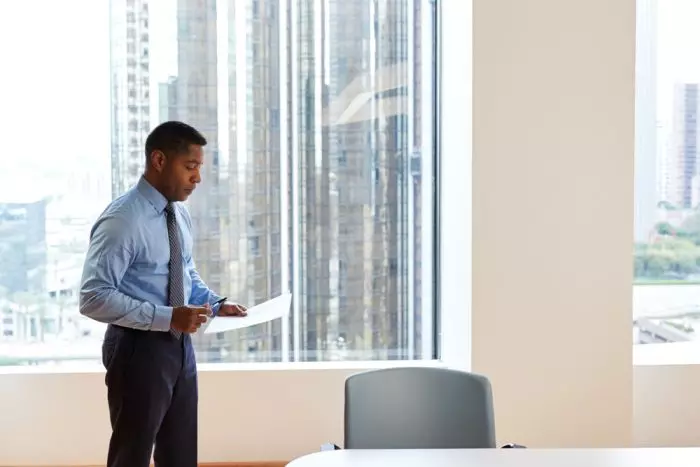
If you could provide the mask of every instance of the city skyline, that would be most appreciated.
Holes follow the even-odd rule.
[[[135,16],[138,51],[128,52],[128,14],[109,5],[127,6],[127,1],[68,0],[60,4],[36,0],[12,6],[12,14],[0,15],[0,40],[24,46],[3,48],[3,58],[21,72],[2,76],[0,121],[13,136],[6,151],[14,156],[10,178],[0,186],[0,210],[6,218],[3,250],[18,265],[26,264],[26,277],[7,279],[7,284],[35,283],[39,273],[46,288],[11,297],[15,317],[19,311],[60,316],[54,329],[74,326],[76,334],[98,336],[99,326],[72,317],[65,303],[74,299],[89,226],[109,201],[132,185],[144,168],[143,140],[147,132],[164,119],[182,119],[197,126],[209,140],[205,178],[190,206],[200,236],[196,248],[201,271],[211,286],[252,305],[289,289],[296,295],[293,319],[206,342],[218,355],[256,353],[261,360],[292,358],[365,358],[370,351],[375,358],[425,358],[432,353],[432,292],[432,174],[430,120],[433,99],[423,80],[432,78],[420,62],[427,59],[424,8],[431,2],[406,0],[239,1],[205,0],[205,9],[187,0],[133,0],[134,9],[148,5],[148,13]],[[658,233],[655,225],[681,226],[693,215],[692,206],[700,196],[693,125],[678,124],[680,88],[683,102],[700,79],[700,62],[690,59],[700,47],[700,33],[691,20],[700,16],[700,4],[692,0],[660,1],[639,30],[651,51],[649,63],[638,59],[638,127],[636,204],[643,202],[650,216],[636,225],[638,279],[697,281],[694,248],[671,260],[663,247],[675,236]],[[30,226],[18,211],[30,212],[34,202],[45,203],[45,238],[29,241],[20,234]],[[671,188],[688,192],[685,212],[665,212],[654,207],[660,201],[670,201]],[[45,14],[32,24],[55,41],[47,42],[12,18],[33,18],[38,5]],[[648,313],[663,314],[677,294],[667,288]],[[24,258],[23,241],[28,259],[37,247],[46,251],[41,273]],[[674,169],[686,163],[685,186],[671,187]],[[684,158],[678,160],[679,134],[689,141]],[[130,99],[138,104],[137,120],[130,124]],[[35,317],[23,325],[45,332]],[[686,121],[696,119],[698,111],[685,109]],[[128,85],[132,71],[139,85]],[[639,74],[641,67],[648,71],[646,82]],[[654,0],[640,0],[640,5],[654,5]],[[88,15],[95,21],[81,22],[80,16]]]
[[[291,289],[295,296],[292,319],[254,327],[234,335],[196,338],[202,361],[238,360],[397,359],[433,357],[432,301],[432,281],[423,276],[432,271],[432,246],[430,220],[434,187],[422,183],[433,181],[431,136],[420,137],[433,119],[421,119],[421,111],[432,112],[432,73],[420,65],[431,63],[432,29],[418,23],[432,20],[419,1],[244,1],[170,2],[168,11],[160,1],[160,32],[151,20],[156,16],[148,0],[113,0],[108,14],[110,45],[108,76],[111,152],[107,168],[109,188],[76,182],[70,196],[77,199],[76,188],[96,205],[118,196],[137,180],[144,168],[143,142],[148,131],[165,119],[185,120],[203,132],[209,141],[202,185],[188,203],[196,231],[195,256],[199,272],[211,287],[250,307]],[[75,300],[77,270],[73,261],[70,271],[48,271],[58,289],[52,296]],[[80,213],[84,231],[100,211]],[[81,330],[96,338],[100,325]],[[34,323],[30,331],[44,333],[44,325]],[[61,193],[54,193],[48,204],[56,204]],[[65,258],[53,261],[58,265],[72,263]],[[61,318],[58,328],[70,327]],[[151,57],[169,57],[156,63]]]
[[[636,97],[642,112],[648,111],[652,113],[647,116],[640,116],[638,111],[638,118],[650,118],[654,123],[656,130],[651,139],[641,139],[654,147],[638,147],[638,151],[651,151],[655,164],[646,166],[644,170],[655,172],[651,177],[646,173],[637,173],[637,198],[644,191],[655,193],[655,202],[666,201],[673,196],[668,190],[680,190],[669,186],[673,162],[675,158],[674,131],[678,131],[677,113],[679,104],[677,94],[679,86],[696,84],[700,83],[700,61],[687,59],[694,56],[700,48],[700,34],[692,20],[700,15],[700,4],[692,0],[637,0],[643,6],[642,13],[650,15],[642,18],[642,44],[637,55],[638,65],[646,63],[650,66],[649,77],[651,88],[645,87],[639,89],[648,90],[651,96],[641,94]],[[651,130],[651,126],[643,125],[636,130],[649,134]],[[652,42],[649,42],[648,34],[653,34]],[[646,102],[651,98],[655,102]]]

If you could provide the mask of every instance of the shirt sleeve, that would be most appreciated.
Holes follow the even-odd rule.
[[[124,275],[134,260],[134,242],[129,232],[127,221],[118,217],[105,217],[97,222],[93,228],[83,270],[80,293],[80,313],[102,323],[109,323],[142,330],[169,331],[172,315],[172,307],[155,305],[144,301],[137,300],[119,291],[119,286]]]
[[[194,261],[190,256],[187,262],[187,266],[192,283],[192,287],[190,301],[193,305],[198,305],[213,304],[222,297],[211,290],[201,278],[196,269]]]

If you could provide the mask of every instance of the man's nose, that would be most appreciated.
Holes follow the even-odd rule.
[[[193,183],[199,184],[201,181],[201,175],[199,170],[197,169],[193,177]]]

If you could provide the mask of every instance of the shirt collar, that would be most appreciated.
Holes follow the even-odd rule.
[[[137,184],[137,189],[142,196],[150,203],[159,214],[163,212],[168,203],[167,199],[152,185],[145,179],[142,175]]]

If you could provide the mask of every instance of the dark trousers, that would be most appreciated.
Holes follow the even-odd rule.
[[[196,363],[190,336],[185,333],[179,341],[167,332],[140,331],[109,325],[105,337],[102,350],[108,393],[108,402],[112,429],[107,462],[107,467],[148,467],[152,453],[156,467],[197,467],[197,410],[198,396]]]

